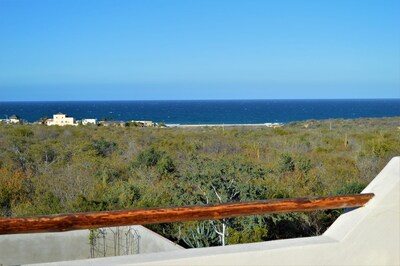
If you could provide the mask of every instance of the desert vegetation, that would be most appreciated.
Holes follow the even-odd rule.
[[[400,118],[306,121],[287,124],[283,128],[246,127],[216,128],[212,127],[194,128],[49,127],[38,125],[0,125],[0,215],[6,217],[153,207],[193,205],[281,198],[323,196],[358,193],[368,184],[393,156],[400,155]],[[250,216],[214,221],[204,221],[151,225],[151,229],[186,247],[198,247],[250,242],[321,234],[340,213],[340,209],[316,212]]]

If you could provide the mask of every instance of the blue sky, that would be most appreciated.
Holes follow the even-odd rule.
[[[0,0],[0,100],[106,100],[173,99],[269,99],[334,98],[400,98],[400,1],[369,1],[365,0],[337,1],[306,0],[216,1],[174,1],[170,0],[154,1],[51,0],[43,1]]]

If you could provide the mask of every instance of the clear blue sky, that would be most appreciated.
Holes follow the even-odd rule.
[[[384,1],[352,0],[340,1],[306,0],[282,1],[274,0],[248,1],[220,0],[176,1],[168,0],[156,1],[48,0],[0,0],[0,101],[19,100],[111,100],[160,99],[263,99],[292,98],[400,98],[400,0]]]

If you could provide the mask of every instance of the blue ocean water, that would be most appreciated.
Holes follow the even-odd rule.
[[[125,121],[132,120],[148,120],[170,124],[243,124],[276,122],[283,123],[312,119],[380,117],[387,117],[400,116],[400,99],[381,99],[371,100],[364,99],[362,100],[207,100],[165,101],[87,101],[65,102],[0,102],[0,119],[15,114],[30,122],[34,122],[45,116],[51,117],[56,113],[61,112],[78,119],[89,118],[121,120]]]

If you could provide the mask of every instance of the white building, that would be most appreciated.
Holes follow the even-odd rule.
[[[50,126],[53,125],[63,126],[70,125],[77,126],[77,124],[74,117],[68,117],[64,114],[60,113],[53,115],[53,119],[50,119],[46,120],[46,125]]]
[[[5,119],[0,119],[0,123],[3,124],[22,124],[23,122],[23,121],[20,117],[16,115],[11,115],[13,116],[8,117]]]
[[[45,122],[45,125],[50,126],[54,125],[54,123],[53,119],[49,119],[45,120],[44,124]]]
[[[17,115],[13,115],[9,118],[9,122],[13,124],[20,124],[21,122],[20,116],[19,118]]]
[[[97,125],[98,122],[97,119],[82,119],[82,125]]]
[[[267,127],[274,128],[282,127],[284,125],[281,123],[265,123],[266,128]]]
[[[152,127],[156,124],[152,121],[137,121],[133,120],[130,122],[138,124],[144,127]]]
[[[152,121],[137,121],[137,122],[141,123],[146,127],[150,127],[154,126],[154,122]]]

